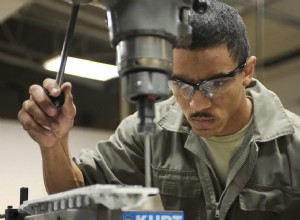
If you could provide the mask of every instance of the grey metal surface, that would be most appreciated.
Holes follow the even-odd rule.
[[[144,187],[136,186],[106,185],[97,184],[95,185],[89,186],[71,190],[68,191],[50,195],[44,198],[26,201],[19,207],[19,212],[23,213],[27,213],[31,215],[44,214],[63,210],[72,209],[81,209],[87,207],[93,207],[97,205],[102,205],[107,208],[112,210],[123,209],[127,209],[137,207],[139,207],[148,196],[157,194],[159,192],[157,188]]]

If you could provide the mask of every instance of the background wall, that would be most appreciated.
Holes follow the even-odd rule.
[[[1,177],[0,184],[0,214],[3,214],[8,205],[13,205],[14,208],[18,208],[19,204],[19,192],[21,187],[29,187],[29,199],[34,199],[43,197],[47,195],[44,187],[42,171],[42,166],[40,152],[38,145],[30,138],[26,131],[25,132],[17,120],[11,120],[0,118],[0,153],[1,157],[0,162],[0,173]],[[112,132],[98,129],[92,129],[79,127],[75,127],[72,131],[70,137],[70,141],[71,151],[73,155],[77,154],[81,148],[93,148],[98,140],[107,139]]]

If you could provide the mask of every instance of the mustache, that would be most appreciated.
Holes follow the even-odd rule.
[[[200,112],[195,112],[190,114],[190,118],[199,117],[213,117],[215,116],[207,112],[203,112],[199,111]]]

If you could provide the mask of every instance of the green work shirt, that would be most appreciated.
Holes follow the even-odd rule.
[[[284,109],[278,97],[272,92],[268,90],[258,80],[253,80],[247,88],[247,95],[252,96],[254,107],[253,122],[250,126],[242,144],[230,161],[225,190],[221,186],[204,149],[205,144],[199,136],[195,135],[182,112],[174,97],[156,104],[156,121],[157,125],[156,132],[152,139],[152,146],[151,150],[152,156],[151,166],[152,170],[152,185],[159,188],[163,205],[166,210],[184,210],[186,220],[203,220],[224,219],[228,220],[251,219],[259,220],[300,219],[300,166],[300,118],[294,114]],[[144,136],[137,132],[138,117],[136,113],[124,119],[109,140],[98,142],[95,150],[83,150],[74,160],[83,173],[86,185],[99,183],[118,184],[143,185],[145,180],[144,171]]]

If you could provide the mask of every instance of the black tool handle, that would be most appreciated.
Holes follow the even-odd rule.
[[[67,60],[68,52],[73,34],[74,32],[76,21],[79,8],[79,4],[74,4],[72,7],[72,11],[67,30],[65,37],[61,54],[61,61],[59,70],[56,76],[56,79],[59,86],[61,86],[63,82],[63,78],[66,64]],[[52,102],[57,108],[62,106],[64,103],[65,96],[63,92],[58,96],[56,97],[49,95],[49,97]]]
[[[20,190],[20,205],[22,205],[24,201],[27,201],[28,199],[28,188],[26,187],[21,187]]]
[[[49,98],[55,106],[55,107],[59,108],[60,107],[64,104],[65,96],[63,92],[62,91],[60,95],[56,97],[49,95]]]

